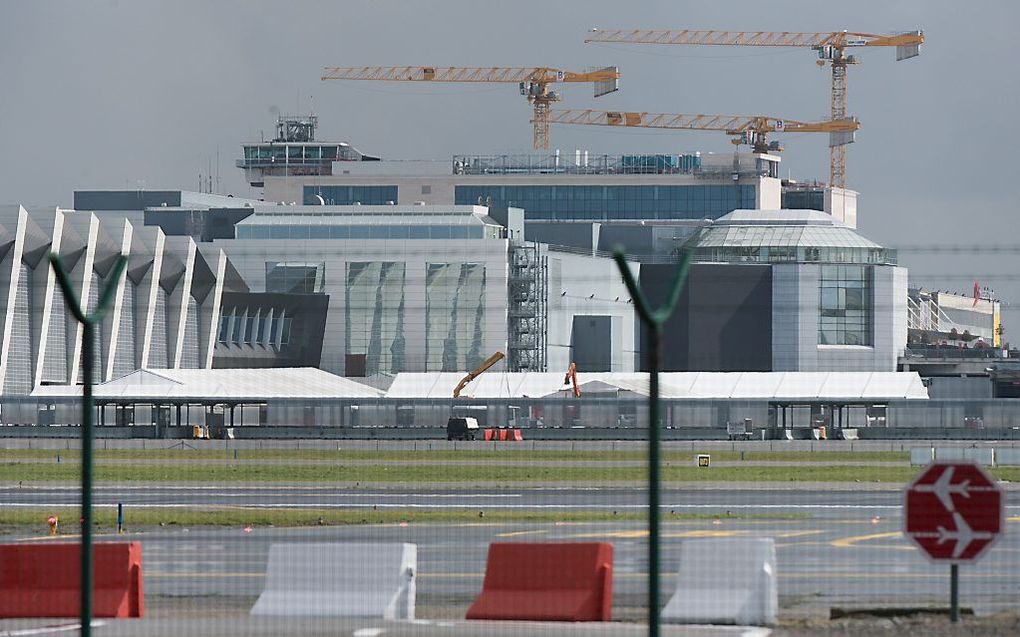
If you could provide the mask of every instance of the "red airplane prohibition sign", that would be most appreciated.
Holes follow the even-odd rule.
[[[907,488],[905,494],[904,534],[933,561],[959,563],[976,561],[998,540],[1005,528],[1003,490],[975,463],[963,461],[949,462],[936,462],[928,466]]]

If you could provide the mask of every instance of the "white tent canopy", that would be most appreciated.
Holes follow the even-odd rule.
[[[274,399],[377,398],[383,396],[381,390],[314,368],[261,368],[257,369],[139,369],[122,377],[94,386],[95,399],[177,399],[214,400],[255,402]],[[35,397],[81,396],[81,386],[40,386],[31,395]]]
[[[668,399],[754,399],[781,402],[812,401],[884,401],[898,399],[928,399],[927,390],[916,372],[662,372],[660,376],[660,397]],[[483,373],[465,387],[461,396],[485,399],[514,398],[538,398],[556,394],[567,388],[563,373]],[[451,398],[455,387],[464,376],[459,373],[400,373],[385,394],[387,398]],[[649,394],[649,375],[645,373],[579,373],[580,385],[593,381],[645,396]]]

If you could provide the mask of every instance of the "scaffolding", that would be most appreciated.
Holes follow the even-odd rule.
[[[510,270],[508,280],[508,372],[547,372],[548,276],[548,260],[538,243],[518,243],[510,246]]]

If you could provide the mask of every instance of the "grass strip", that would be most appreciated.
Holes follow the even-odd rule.
[[[426,509],[390,510],[351,509],[272,509],[237,507],[164,508],[139,506],[125,507],[125,526],[128,530],[164,526],[264,526],[295,527],[414,523],[466,523],[517,522],[528,523],[627,521],[643,521],[647,519],[646,511],[626,511],[622,512],[570,510],[560,512],[548,510],[483,510],[476,508],[430,510]],[[43,534],[48,533],[46,518],[51,515],[59,516],[61,531],[65,534],[78,533],[78,508],[62,507],[53,509],[35,508],[20,508],[4,512],[0,528],[36,527]],[[809,513],[727,514],[724,509],[716,513],[662,513],[662,521],[739,520],[797,520],[811,518]],[[98,506],[93,510],[96,526],[104,530],[116,529],[116,507]]]
[[[341,464],[293,465],[242,463],[231,465],[189,466],[185,472],[171,463],[121,465],[98,462],[95,468],[95,479],[99,481],[128,482],[166,482],[199,481],[210,483],[242,482],[253,483],[303,482],[318,483],[426,483],[470,485],[481,483],[498,486],[517,486],[530,483],[604,483],[638,481],[646,479],[645,467],[555,466],[539,466],[492,464],[467,465],[449,464],[401,466],[368,465],[346,466]],[[701,468],[686,465],[662,467],[663,482],[708,482],[712,481],[771,482],[878,482],[905,483],[917,475],[919,469],[907,466],[871,466],[825,465],[793,466],[776,465],[760,466],[736,466]],[[74,481],[80,478],[79,464],[69,462],[50,464],[7,462],[0,464],[0,481]],[[991,472],[996,478],[1012,482],[1020,480],[1020,468],[993,468]]]
[[[427,450],[384,450],[264,449],[238,449],[236,459],[246,461],[295,459],[332,461],[355,460],[399,461],[404,460],[445,462],[471,460],[556,461],[614,461],[647,459],[647,454],[641,451],[596,451],[492,449]],[[712,450],[695,452],[683,451],[664,451],[662,457],[668,461],[693,461],[697,453],[709,453],[715,461],[729,461],[818,462],[892,462],[909,460],[908,452],[854,451],[747,451]],[[159,460],[172,461],[178,459],[200,460],[205,459],[235,459],[234,450],[214,449],[154,449],[150,450],[96,450],[96,459]],[[72,460],[80,457],[80,450],[17,449],[13,450],[0,450],[0,461],[23,459],[68,459]]]

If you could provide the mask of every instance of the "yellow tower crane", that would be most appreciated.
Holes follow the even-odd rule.
[[[780,146],[768,142],[768,135],[773,132],[794,133],[829,133],[833,135],[848,135],[859,129],[860,125],[856,118],[845,118],[841,120],[817,122],[803,122],[766,116],[653,113],[643,112],[603,111],[586,109],[550,110],[549,123],[554,124],[572,124],[617,127],[655,128],[678,130],[704,130],[721,131],[733,137],[733,144],[748,144],[756,152],[780,151]]]
[[[828,60],[832,71],[831,92],[831,121],[839,121],[847,118],[847,87],[846,66],[858,63],[856,56],[847,54],[847,49],[855,47],[897,47],[897,61],[917,57],[925,38],[921,30],[891,35],[880,35],[847,31],[807,33],[801,32],[729,31],[701,30],[592,30],[584,42],[736,46],[781,47],[801,47],[810,48],[818,52],[818,64],[823,67]],[[830,139],[830,185],[842,188],[845,184],[845,146],[852,138],[833,135]]]
[[[521,93],[533,107],[532,121],[534,126],[533,149],[549,149],[549,126],[548,115],[551,104],[561,100],[561,95],[549,89],[551,84],[587,82],[593,84],[596,98],[618,90],[619,71],[615,66],[579,73],[544,67],[325,67],[322,80],[420,81],[431,82],[488,83],[517,83]]]

